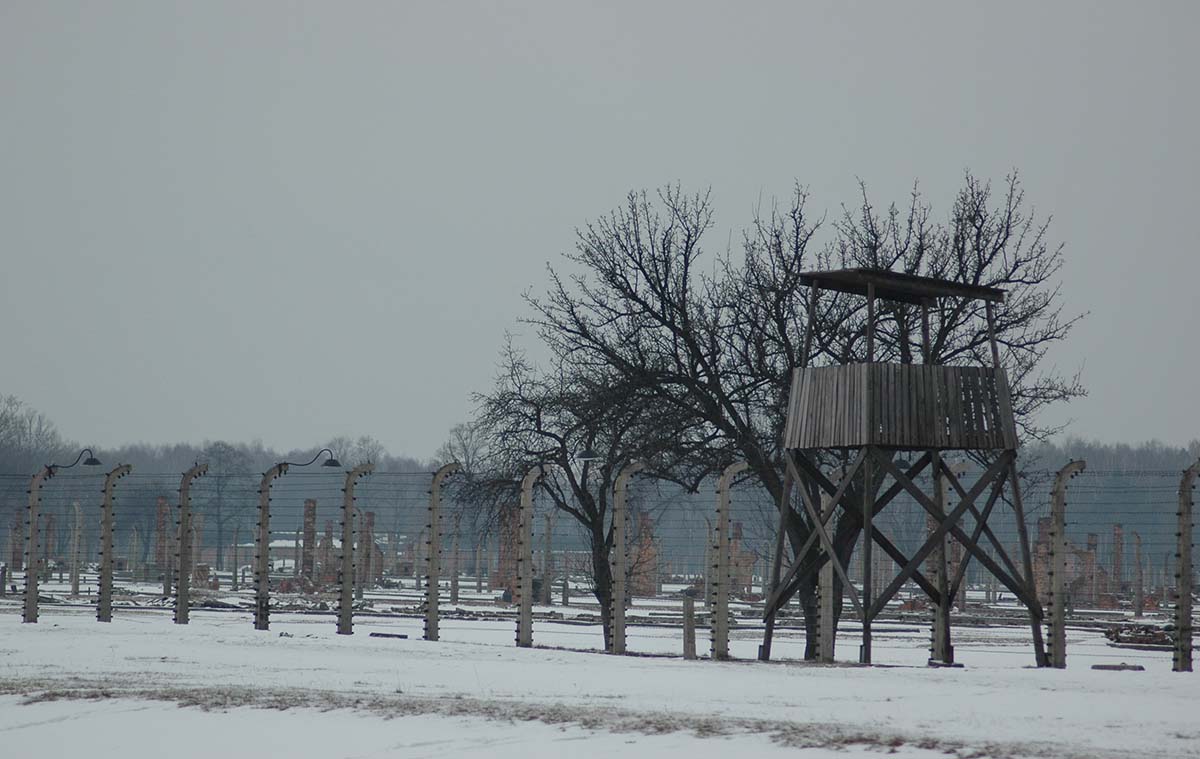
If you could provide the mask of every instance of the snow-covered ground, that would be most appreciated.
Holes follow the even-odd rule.
[[[270,631],[255,631],[245,613],[194,611],[191,625],[174,626],[166,609],[122,610],[111,624],[97,624],[88,608],[44,606],[39,624],[21,625],[18,606],[9,599],[0,606],[0,747],[2,756],[87,757],[191,756],[382,757],[453,756],[817,756],[885,752],[914,757],[952,752],[964,756],[1200,756],[1200,674],[1171,673],[1169,653],[1110,649],[1097,631],[1071,629],[1067,671],[1032,670],[1027,628],[956,628],[955,643],[961,670],[925,667],[928,629],[910,625],[881,625],[874,643],[876,667],[799,664],[803,634],[788,629],[776,640],[776,663],[687,661],[671,656],[611,656],[585,651],[600,647],[600,630],[592,625],[538,623],[534,649],[517,649],[510,622],[446,619],[440,643],[421,641],[421,619],[360,617],[353,636],[336,636],[332,616],[274,613]],[[643,653],[676,654],[682,649],[678,627],[632,627],[629,648]],[[734,633],[733,655],[751,660],[759,642],[757,630]],[[838,658],[855,659],[858,640],[846,624]],[[1092,663],[1142,663],[1145,672],[1095,671]],[[370,637],[371,631],[408,637]]]

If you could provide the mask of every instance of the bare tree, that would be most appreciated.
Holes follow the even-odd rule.
[[[686,194],[677,187],[666,187],[654,196],[631,192],[623,206],[580,229],[575,251],[565,256],[578,273],[566,278],[551,268],[549,291],[542,297],[529,297],[540,336],[560,363],[600,367],[613,374],[616,383],[652,397],[661,423],[673,426],[666,452],[674,473],[693,482],[740,457],[778,505],[784,492],[779,449],[791,373],[805,363],[847,363],[865,360],[865,310],[860,301],[841,295],[822,299],[813,324],[807,323],[798,276],[806,269],[852,267],[891,269],[1009,290],[1010,297],[997,313],[997,329],[1014,394],[1014,410],[1027,437],[1046,435],[1035,414],[1048,404],[1081,394],[1079,381],[1041,370],[1040,362],[1048,348],[1066,337],[1077,318],[1062,318],[1056,277],[1062,265],[1062,250],[1047,243],[1048,222],[1036,222],[1024,209],[1024,198],[1017,177],[1009,177],[1003,197],[995,204],[990,186],[968,175],[945,224],[934,223],[931,211],[915,190],[905,211],[892,205],[881,217],[863,189],[861,204],[829,227],[833,238],[821,248],[813,242],[823,226],[806,213],[807,194],[797,186],[789,205],[758,214],[744,236],[741,260],[727,255],[704,267],[702,240],[713,224],[709,194]],[[987,339],[972,305],[948,298],[933,308],[933,363],[982,363]],[[919,355],[910,308],[890,305],[881,316],[875,360],[913,362]],[[861,527],[849,516],[834,527],[837,552],[849,557]],[[810,633],[815,631],[815,578],[799,590]],[[812,528],[800,514],[793,514],[786,534],[795,551]],[[878,490],[881,482],[856,482],[845,497],[860,500],[863,489]],[[811,331],[814,353],[803,356],[806,331]]]
[[[216,553],[216,570],[224,570],[223,562],[226,530],[245,524],[254,502],[249,458],[243,449],[222,441],[207,444],[202,453],[202,460],[208,463],[209,467],[202,498],[197,499],[197,504],[214,526]]]
[[[478,426],[486,441],[487,456],[481,461],[469,491],[460,497],[468,497],[476,509],[493,515],[518,498],[518,481],[535,466],[545,466],[546,474],[538,488],[551,499],[554,508],[575,520],[585,533],[590,547],[592,590],[600,606],[607,644],[609,631],[612,572],[608,561],[613,538],[608,519],[613,482],[623,465],[665,446],[651,427],[656,417],[646,395],[613,382],[612,375],[577,365],[558,364],[550,371],[538,371],[509,341],[503,352],[494,390],[476,397],[480,408]],[[595,451],[598,460],[577,462],[576,455],[585,449]]]
[[[325,444],[345,466],[352,467],[365,463],[375,463],[379,466],[388,455],[386,447],[376,438],[367,435],[363,435],[356,438],[351,438],[347,436],[339,436],[330,440]]]
[[[479,424],[471,421],[454,425],[450,430],[448,438],[438,449],[434,456],[434,463],[441,465],[456,461],[466,472],[472,472],[478,469],[486,453],[486,434]]]

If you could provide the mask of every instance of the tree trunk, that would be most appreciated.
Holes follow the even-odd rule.
[[[805,579],[796,594],[800,604],[806,630],[805,660],[816,660],[818,656],[819,618],[819,608],[817,590],[819,571],[812,571]],[[836,553],[843,565],[847,565],[852,555],[862,529],[861,519],[842,514],[836,520],[832,537]],[[843,610],[842,599],[844,588],[840,577],[835,574],[834,581],[833,624],[835,631]],[[844,499],[854,502],[861,502],[862,486],[854,483],[848,488]],[[805,539],[812,528],[808,521],[795,514],[794,519],[798,520],[800,535]],[[793,543],[793,551],[800,547]]]
[[[602,525],[598,528],[593,527],[591,534],[591,542],[594,583],[594,594],[599,604],[603,629],[605,650],[611,650],[611,619],[612,575],[609,560],[609,547]]]

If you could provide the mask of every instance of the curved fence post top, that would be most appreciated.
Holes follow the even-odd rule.
[[[1059,488],[1065,485],[1068,480],[1086,470],[1086,461],[1082,460],[1071,461],[1060,469],[1056,476],[1055,489]]]
[[[433,477],[433,481],[434,487],[439,486],[445,478],[453,474],[462,470],[461,465],[457,462],[450,462],[443,465],[434,472]]]
[[[627,477],[646,470],[648,465],[644,462],[639,460],[634,460],[627,463],[618,473],[618,477],[625,476]]]
[[[1194,487],[1198,476],[1200,476],[1200,458],[1194,463],[1183,471],[1180,488],[1183,492]]]
[[[288,472],[289,466],[288,462],[281,462],[274,465],[263,473],[261,483],[265,489],[273,479],[283,476]]]
[[[522,490],[530,489],[544,474],[546,470],[546,465],[540,463],[533,466],[525,475],[521,482]]]
[[[346,482],[348,486],[355,480],[365,475],[370,474],[374,471],[376,465],[372,462],[368,462],[358,465],[346,472]]]
[[[204,463],[198,463],[182,474],[181,483],[181,491],[185,491],[192,481],[197,478],[206,474],[210,465],[206,462]]]
[[[718,489],[725,490],[729,487],[733,478],[749,468],[749,463],[744,460],[740,460],[729,465],[724,469],[720,477],[718,485]]]
[[[129,464],[121,464],[106,474],[105,487],[110,487],[113,482],[131,473],[133,467]]]

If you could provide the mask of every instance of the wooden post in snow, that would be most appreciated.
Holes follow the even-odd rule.
[[[683,658],[693,660],[697,658],[696,645],[695,620],[695,612],[694,599],[690,596],[683,597]]]

